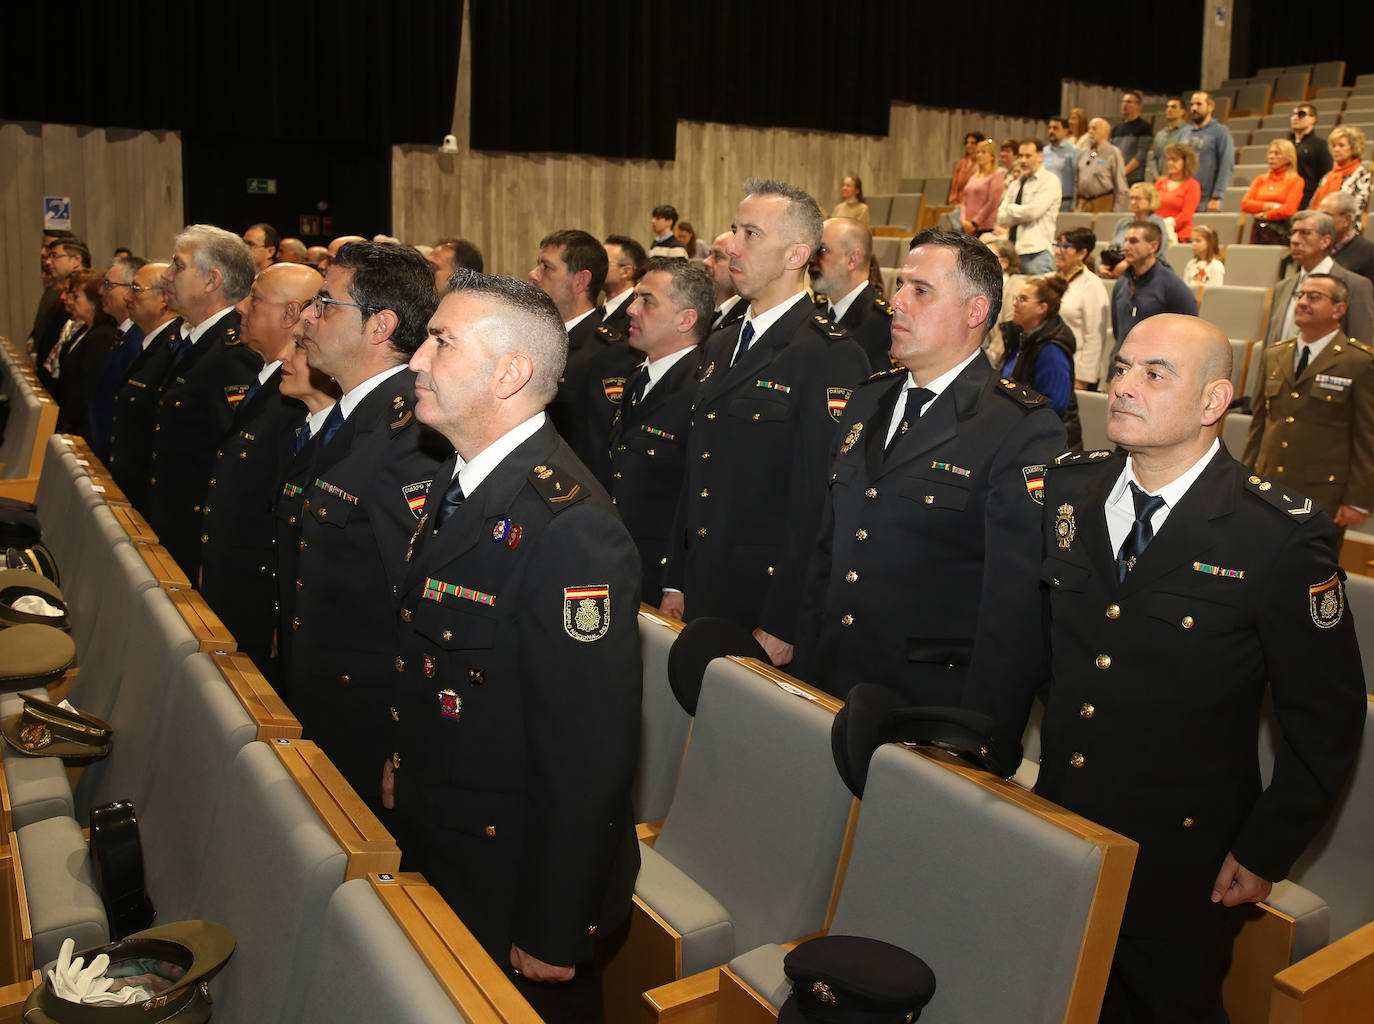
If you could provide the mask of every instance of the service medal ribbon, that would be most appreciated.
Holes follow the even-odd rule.
[[[775,382],[760,380],[756,380],[756,387],[780,392],[786,394],[790,393],[790,386]]]
[[[934,461],[929,468],[943,470],[964,477],[971,477],[971,471],[969,470],[949,463]]]
[[[1210,575],[1240,580],[1245,578],[1245,571],[1225,568],[1200,562],[1193,562],[1192,566],[1193,570]]]
[[[657,428],[650,427],[641,423],[640,429],[645,432],[653,436],[659,437],[669,441],[676,440],[676,435]]]
[[[442,581],[432,578],[426,578],[421,598],[441,603],[444,596],[450,596],[468,600],[485,605],[494,606],[496,597],[473,589]]]
[[[315,486],[334,496],[338,497],[354,505],[358,504],[358,498],[338,487],[325,481],[321,478],[315,479]]]

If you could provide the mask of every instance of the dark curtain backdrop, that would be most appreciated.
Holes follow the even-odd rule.
[[[462,8],[461,0],[216,0],[206,3],[183,0],[81,0],[64,4],[24,2],[5,4],[0,45],[0,118],[143,129],[173,129],[207,138],[250,140],[295,139],[380,146],[408,143],[438,144],[450,128],[455,94]]]
[[[1304,17],[1298,18],[1292,6],[1258,0],[1244,0],[1248,15],[1248,28],[1238,17],[1235,31],[1245,30],[1245,61],[1232,61],[1232,74],[1237,77],[1253,75],[1260,67],[1276,67],[1340,60],[1346,60],[1345,85],[1351,85],[1358,74],[1374,73],[1374,47],[1371,43],[1372,8],[1369,0],[1330,0],[1308,9]],[[1233,38],[1233,58],[1237,55],[1236,42]],[[1333,119],[1324,119],[1329,126]]]
[[[1196,86],[1201,52],[1201,11],[1197,0],[1159,0],[1147,11],[1136,5],[1099,5],[1090,18],[1078,7],[1003,2],[960,4],[877,0],[705,0],[606,4],[589,0],[472,0],[473,88],[471,143],[476,150],[569,152],[618,157],[674,158],[676,118],[886,135],[891,100],[1023,116],[1048,116],[1057,112],[1062,77],[1173,93]],[[1159,26],[1174,26],[1164,41]]]

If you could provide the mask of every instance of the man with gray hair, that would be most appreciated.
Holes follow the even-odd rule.
[[[1327,213],[1307,210],[1297,213],[1292,220],[1293,225],[1289,238],[1289,251],[1295,265],[1294,271],[1274,286],[1264,338],[1265,347],[1298,335],[1295,317],[1298,290],[1310,274],[1329,274],[1344,283],[1348,291],[1348,305],[1340,326],[1347,336],[1360,341],[1369,341],[1374,327],[1374,287],[1368,279],[1337,264],[1331,254],[1335,231],[1333,219]]]
[[[111,438],[113,429],[114,397],[134,361],[143,350],[144,332],[131,318],[128,302],[135,276],[148,262],[137,256],[122,256],[114,259],[105,274],[102,284],[102,309],[118,323],[119,340],[99,371],[91,396],[89,407],[90,436],[92,449],[102,461],[108,463],[111,452]]]
[[[201,224],[188,227],[175,239],[172,258],[162,277],[170,308],[182,317],[181,334],[172,341],[172,358],[162,382],[154,419],[153,451],[142,511],[164,545],[191,581],[197,579],[200,562],[200,527],[210,472],[218,443],[229,429],[235,409],[244,398],[262,366],[262,359],[240,341],[240,315],[234,307],[250,290],[255,274],[252,252],[244,240],[221,228]]]
[[[434,885],[542,1018],[555,1023],[600,1019],[600,965],[606,944],[628,919],[639,860],[630,795],[638,753],[642,670],[638,639],[639,561],[635,546],[608,497],[557,432],[546,411],[558,388],[568,348],[562,313],[535,284],[459,270],[409,363],[416,376],[416,418],[448,439],[457,452],[438,469],[400,571],[400,642],[390,682],[390,707],[379,707],[373,728],[391,739],[389,758],[377,760],[382,802],[401,817],[406,859]]]
[[[1357,201],[1352,194],[1342,189],[1324,196],[1318,208],[1333,219],[1334,231],[1331,254],[1336,263],[1347,270],[1360,275],[1374,282],[1374,242],[1360,234],[1356,229]]]
[[[868,228],[855,218],[829,218],[824,223],[821,247],[813,257],[809,271],[813,289],[827,299],[824,310],[829,319],[843,327],[864,351],[874,372],[883,372],[891,368],[890,358],[892,309],[878,294],[868,278],[872,250],[872,237]]]
[[[842,328],[815,312],[805,290],[806,272],[822,240],[823,219],[815,200],[799,187],[756,177],[745,182],[746,195],[737,208],[728,252],[730,273],[748,309],[740,324],[715,332],[708,344],[688,440],[688,467],[671,532],[661,611],[674,617],[721,616],[750,629],[776,666],[790,662],[802,572],[819,524],[830,441],[854,387],[869,375],[868,359]]]

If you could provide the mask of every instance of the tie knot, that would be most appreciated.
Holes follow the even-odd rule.
[[[921,415],[923,407],[936,396],[934,392],[924,387],[910,387],[907,392],[905,412],[908,417],[916,418]]]
[[[1134,482],[1130,483],[1137,521],[1149,523],[1154,513],[1167,504],[1162,496],[1148,494]]]

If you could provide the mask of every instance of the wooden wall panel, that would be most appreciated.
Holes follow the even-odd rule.
[[[165,259],[170,253],[172,240],[182,227],[181,143],[177,133],[0,121],[0,166],[5,168],[0,194],[0,332],[20,341],[27,336],[41,292],[38,260],[44,195],[64,195],[72,197],[73,230],[90,244],[96,267],[107,266],[116,245],[125,245],[147,258]]]

